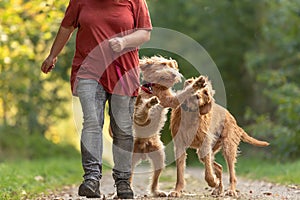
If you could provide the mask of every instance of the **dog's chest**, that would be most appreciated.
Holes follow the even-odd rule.
[[[200,124],[199,116],[198,112],[181,111],[181,118],[179,126],[179,135],[176,136],[182,138],[180,139],[184,144],[186,146],[199,146],[199,144],[201,144],[203,140],[203,137],[199,137],[198,128]]]
[[[164,108],[160,105],[157,105],[151,109],[149,115],[149,119],[151,120],[149,124],[145,126],[140,126],[136,124],[134,124],[134,134],[136,137],[147,138],[152,136],[156,134],[160,134],[160,131],[163,127],[167,118],[168,108]]]

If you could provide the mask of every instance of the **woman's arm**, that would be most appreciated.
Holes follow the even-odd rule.
[[[71,36],[73,31],[74,31],[74,27],[67,27],[69,28],[63,27],[61,26],[59,29],[55,39],[51,48],[50,53],[47,58],[46,58],[42,64],[41,68],[42,72],[47,73],[51,71],[54,67],[57,60],[57,57],[58,55],[66,44]]]
[[[123,37],[119,37],[113,38],[109,40],[110,45],[114,52],[121,52],[123,49],[133,47],[137,47],[146,42],[150,40],[150,38],[151,32],[148,30],[138,30],[136,31]]]

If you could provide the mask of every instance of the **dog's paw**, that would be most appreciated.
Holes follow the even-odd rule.
[[[153,194],[154,197],[166,197],[169,195],[167,193],[163,191],[157,190],[158,191],[154,191]]]
[[[224,191],[223,190],[223,186],[221,183],[219,186],[215,187],[212,193],[213,196],[222,196]]]
[[[146,107],[149,108],[150,108],[159,103],[160,103],[159,99],[155,96],[151,98],[149,98],[151,99],[146,102]]]
[[[206,86],[206,78],[203,76],[199,76],[201,77],[198,77],[195,81],[193,85],[193,89],[196,90],[203,88]]]
[[[238,195],[237,191],[229,189],[225,192],[226,197],[227,196],[236,197],[238,197]]]
[[[151,106],[153,106],[159,103],[159,99],[156,97],[152,97],[150,101],[149,102]]]
[[[176,191],[171,191],[168,195],[168,197],[181,197],[181,194],[183,193]]]
[[[214,188],[218,186],[219,186],[220,182],[220,180],[215,176],[205,176],[205,179],[208,184],[210,187],[214,187]]]

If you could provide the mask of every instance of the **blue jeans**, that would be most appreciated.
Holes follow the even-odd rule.
[[[84,179],[86,180],[90,179],[99,181],[102,176],[102,170],[103,136],[103,131],[105,103],[108,99],[109,104],[110,124],[113,134],[113,158],[114,162],[113,173],[114,180],[123,179],[129,179],[131,175],[133,143],[132,125],[134,121],[132,121],[135,99],[135,97],[115,95],[107,93],[97,81],[89,79],[79,79],[77,87],[77,92],[81,105],[83,113],[83,127],[81,137],[81,148],[82,164],[84,171]]]

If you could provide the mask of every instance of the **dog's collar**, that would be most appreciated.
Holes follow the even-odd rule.
[[[149,94],[153,94],[152,86],[154,86],[154,84],[152,83],[146,83],[142,85],[141,88],[142,90]]]
[[[186,112],[196,112],[200,110],[198,108],[194,109],[190,108],[184,103],[182,105],[181,103],[181,108]]]

